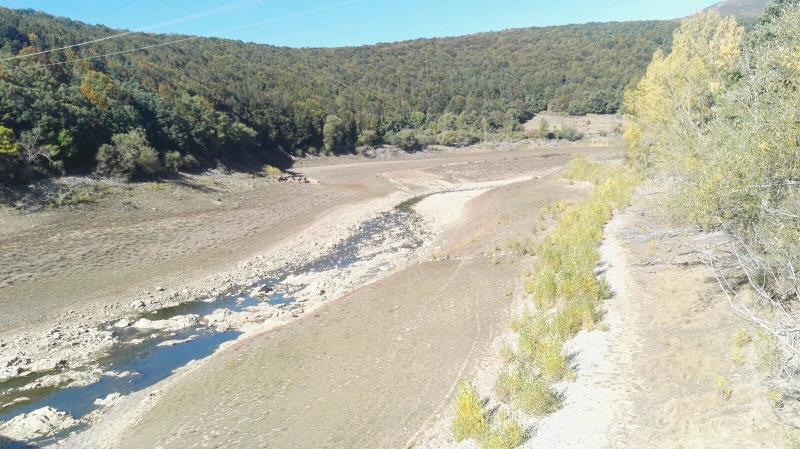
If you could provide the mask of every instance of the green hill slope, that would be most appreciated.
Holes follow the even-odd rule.
[[[655,49],[669,47],[674,22],[632,22],[521,29],[452,38],[418,40],[398,43],[337,49],[291,49],[212,38],[201,38],[111,57],[46,67],[80,57],[90,57],[178,40],[183,36],[136,33],[72,50],[55,52],[0,63],[0,126],[7,128],[4,139],[47,148],[47,157],[38,157],[30,164],[41,171],[93,169],[98,148],[111,141],[111,136],[141,127],[161,162],[176,167],[190,154],[203,165],[215,160],[251,162],[280,159],[287,152],[352,151],[357,145],[409,139],[408,129],[416,130],[416,137],[448,144],[469,141],[487,132],[508,131],[536,112],[547,109],[575,114],[617,111],[623,89],[642,74]],[[34,12],[0,9],[0,59],[105,37],[118,31]],[[331,114],[339,118],[330,120],[326,140],[325,122]]]

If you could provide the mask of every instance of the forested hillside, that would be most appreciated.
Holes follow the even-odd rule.
[[[9,60],[12,56],[30,54],[111,35],[119,32],[34,12],[0,9],[0,94],[0,168],[6,174],[53,174],[98,169],[102,173],[128,177],[215,163],[218,159],[226,163],[287,162],[286,154],[348,152],[359,146],[391,142],[409,148],[425,143],[468,144],[491,133],[514,131],[520,122],[545,109],[573,114],[616,112],[624,89],[642,74],[655,49],[669,47],[674,22],[611,23],[513,30],[469,36],[337,49],[290,49],[212,38],[199,38],[110,57],[70,63],[65,62],[184,39],[174,35],[131,34],[74,49]]]

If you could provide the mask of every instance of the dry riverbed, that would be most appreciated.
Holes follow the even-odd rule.
[[[4,314],[0,328],[0,366],[5,410],[18,410],[65,386],[84,389],[137,375],[133,372],[116,370],[102,359],[121,345],[163,348],[202,346],[212,353],[214,349],[299,319],[325,303],[398,270],[433,250],[434,238],[457,221],[459,207],[483,191],[555,170],[575,155],[589,150],[573,147],[561,150],[520,148],[512,151],[472,152],[303,168],[303,174],[322,180],[320,185],[282,185],[240,175],[195,179],[196,184],[213,185],[213,192],[170,184],[91,206],[24,217],[7,210],[1,213],[9,223],[0,237],[9,249],[0,263],[29,273],[6,280],[0,291]],[[59,409],[38,408],[31,415],[0,427],[10,438],[37,438],[77,424]],[[82,424],[97,421],[101,413],[122,398],[113,392],[98,398]],[[415,205],[417,219],[398,218],[396,206],[409,199],[439,192]],[[57,255],[69,250],[82,252],[81,259]],[[158,271],[157,281],[138,277]],[[34,255],[52,252],[44,264]],[[135,210],[118,206],[137,203]],[[219,342],[209,335],[226,335]],[[365,241],[348,241],[354,235]],[[172,252],[158,253],[171,245]],[[79,266],[60,270],[77,262]]]
[[[592,186],[559,179],[558,172],[574,157],[587,154],[598,160],[615,159],[614,150],[572,146],[539,148],[523,146],[387,157],[372,161],[344,158],[297,168],[302,175],[318,179],[320,184],[289,184],[243,175],[204,175],[176,184],[142,185],[92,205],[25,215],[3,209],[1,266],[8,269],[0,285],[0,428],[0,447],[23,447],[27,440],[66,448],[317,447],[475,448],[474,440],[456,444],[450,435],[451,403],[458,380],[471,379],[493,410],[493,386],[502,367],[501,348],[514,339],[507,324],[529,305],[520,284],[536,259],[515,249],[536,244],[555,222],[542,208],[558,202],[574,203],[591,196]],[[523,447],[592,448],[646,447],[778,448],[780,429],[762,379],[751,363],[731,357],[732,341],[748,326],[735,316],[696,253],[720,237],[671,228],[657,211],[664,200],[664,189],[650,183],[639,190],[630,209],[607,225],[599,270],[615,293],[606,303],[603,325],[568,342],[575,379],[555,386],[564,399],[559,411],[540,420],[518,414],[530,437]]]

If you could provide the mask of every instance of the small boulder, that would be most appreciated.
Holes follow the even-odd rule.
[[[57,358],[50,358],[36,361],[31,364],[29,368],[31,372],[43,372],[52,371],[63,368],[67,366],[67,361],[63,359]]]
[[[0,436],[4,437],[11,440],[22,441],[27,441],[50,436],[78,425],[79,421],[75,419],[66,412],[59,411],[51,407],[44,407],[25,414],[18,416],[5,423],[0,424]]]
[[[119,401],[123,396],[119,393],[112,393],[103,398],[99,398],[94,400],[94,405],[101,407],[108,407],[114,404]]]
[[[115,323],[113,325],[114,328],[120,328],[118,329],[130,327],[133,323],[129,320],[125,318],[121,319]]]
[[[141,312],[145,311],[147,306],[145,302],[141,300],[136,300],[138,301],[134,301],[131,305],[131,309],[137,312]]]
[[[199,319],[199,315],[181,315],[165,320],[150,320],[146,318],[142,318],[135,322],[132,326],[137,329],[144,330],[152,330],[175,331],[187,328],[198,324]]]
[[[197,337],[197,335],[193,335],[189,337],[184,339],[176,340],[167,340],[162,342],[157,345],[159,347],[171,347],[175,346],[195,340]]]

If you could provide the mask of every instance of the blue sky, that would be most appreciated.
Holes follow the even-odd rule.
[[[671,19],[685,16],[715,3],[718,0],[349,0],[226,0],[0,0],[0,5],[12,8],[30,8],[87,22],[134,30],[148,29],[153,32],[211,35],[269,44],[298,47],[355,45],[429,37],[459,35],[510,28],[612,20]],[[216,9],[216,13],[191,20],[177,20]],[[166,22],[173,22],[164,26],[152,27]]]

